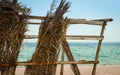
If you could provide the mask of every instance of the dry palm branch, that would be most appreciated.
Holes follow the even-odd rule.
[[[25,35],[24,35],[27,29],[27,17],[24,17],[29,15],[29,9],[28,9],[25,7],[18,4],[13,5],[12,3],[0,3],[0,9],[1,7],[0,12],[0,64],[14,64],[17,62],[19,53],[20,52],[20,48]],[[0,75],[15,75],[15,71],[16,67],[15,65],[8,67],[0,67],[0,73],[1,71]],[[19,11],[18,9],[25,9],[21,11],[21,10]],[[21,16],[20,18],[19,16],[19,12]]]
[[[66,17],[64,20],[63,16],[66,11],[67,13],[69,6],[70,8],[70,3],[65,1],[66,0],[61,0],[61,2],[59,6],[54,13],[51,13],[52,10],[50,10],[50,11],[47,15],[45,19],[42,23],[39,29],[38,38],[37,47],[36,45],[35,53],[34,53],[30,62],[35,63],[41,63],[40,65],[34,66],[26,66],[25,73],[25,75],[55,75],[56,71],[57,65],[53,65],[53,64],[50,65],[49,63],[53,63],[57,61],[58,57],[57,52],[58,52],[60,48],[60,44],[62,40],[65,35],[64,34],[68,24],[69,24],[69,21]],[[47,63],[49,64],[47,65],[42,65],[42,63]]]

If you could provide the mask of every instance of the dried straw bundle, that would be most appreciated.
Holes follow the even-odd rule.
[[[63,19],[63,16],[66,11],[67,13],[67,11],[70,6],[69,2],[65,2],[65,0],[62,0],[59,6],[55,12],[53,13],[51,13],[51,10],[47,15],[45,19],[42,23],[39,30],[39,33],[37,46],[35,52],[32,57],[31,62],[36,63],[41,63],[41,65],[35,66],[27,66],[25,71],[25,75],[55,75],[56,71],[56,69],[57,65],[49,65],[49,63],[53,63],[53,62],[57,61],[58,57],[57,52],[58,52],[60,48],[60,44],[62,40],[65,35],[64,34],[66,30],[67,26],[69,22],[69,20],[67,18]],[[48,63],[48,65],[42,65],[42,63]]]
[[[9,8],[11,9],[9,11],[7,6],[4,11],[2,9],[0,13],[1,14],[0,17],[0,64],[13,64],[17,62],[19,51],[20,53],[20,48],[22,44],[23,38],[24,40],[24,35],[27,29],[27,18],[25,18],[26,14],[27,16],[29,12],[30,11],[25,8],[22,8],[25,10],[21,12],[21,17],[19,17],[18,12],[17,12],[13,9]],[[0,67],[0,72],[1,72],[0,74],[3,75],[15,75],[15,72],[16,66],[12,65],[14,66],[8,67]],[[16,7],[17,9],[22,7],[23,6],[16,5]],[[10,6],[9,3],[8,5]]]

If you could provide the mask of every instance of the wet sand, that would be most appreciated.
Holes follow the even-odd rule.
[[[96,75],[120,75],[120,65],[99,65],[97,66]],[[79,66],[79,69],[81,73],[81,75],[91,75],[92,70],[92,66]],[[69,66],[65,66],[64,71],[64,75],[74,75],[70,67]],[[17,68],[16,73],[16,75],[24,75],[24,68]],[[56,75],[60,75],[60,67],[58,67],[57,70]]]

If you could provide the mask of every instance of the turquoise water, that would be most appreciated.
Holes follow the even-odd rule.
[[[69,42],[69,43],[71,50],[71,51],[73,55],[75,60],[93,60],[95,59],[95,55],[97,46],[97,43],[91,42],[87,43],[73,42]],[[107,43],[103,43],[101,48],[99,62],[100,60],[100,64],[120,64],[120,42],[116,43],[117,42],[109,43],[105,42]],[[30,60],[31,57],[35,49],[36,45],[35,43],[24,43],[22,47],[20,52],[18,61],[25,61]],[[59,59],[60,61],[61,59],[61,54],[60,52]]]

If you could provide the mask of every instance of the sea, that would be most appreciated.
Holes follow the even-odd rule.
[[[120,65],[120,42],[103,42],[101,48],[99,55],[99,64],[108,65]],[[94,60],[95,58],[97,46],[98,43],[96,42],[69,42],[69,46],[71,50],[73,56],[76,61],[83,60]],[[24,42],[24,43],[21,48],[20,51],[18,59],[19,62],[25,61],[29,61],[31,58],[34,52],[36,47],[36,43],[32,42]],[[61,61],[61,51],[59,54],[58,61]],[[65,54],[65,61],[67,61],[67,57]]]

